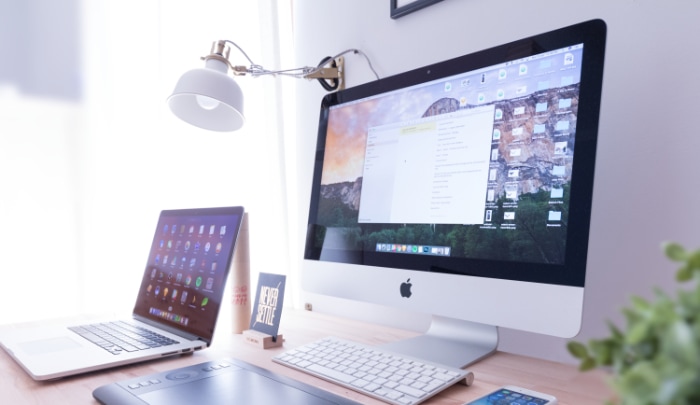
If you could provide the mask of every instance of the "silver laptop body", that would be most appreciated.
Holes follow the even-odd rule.
[[[103,319],[51,321],[12,325],[0,327],[0,345],[34,380],[47,380],[174,355],[188,353],[208,347],[211,343],[224,292],[225,286],[244,212],[243,207],[222,207],[197,209],[165,210],[161,212],[131,317],[125,320]],[[153,341],[146,330],[164,336]],[[111,342],[118,338],[126,341],[123,348]]]

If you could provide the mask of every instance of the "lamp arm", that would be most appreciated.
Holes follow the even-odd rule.
[[[323,59],[320,64],[315,67],[306,66],[298,68],[279,70],[270,70],[266,69],[260,65],[254,63],[244,50],[234,42],[230,40],[219,40],[213,44],[211,54],[202,58],[203,60],[212,59],[218,60],[226,64],[230,68],[234,75],[244,75],[248,74],[254,77],[266,75],[275,75],[288,76],[297,78],[318,79],[326,90],[330,91],[344,88],[344,55],[350,53],[359,54],[364,57],[376,78],[379,79],[379,76],[372,65],[368,57],[362,52],[356,49],[348,49],[332,57],[328,57]],[[240,51],[250,64],[249,66],[233,65],[228,59],[230,49],[226,49],[226,44],[231,45]]]

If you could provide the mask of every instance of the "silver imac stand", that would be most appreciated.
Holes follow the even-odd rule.
[[[382,345],[388,350],[439,363],[459,368],[463,368],[495,352],[498,344],[498,328],[494,326],[437,316],[433,316],[429,329],[422,335]]]

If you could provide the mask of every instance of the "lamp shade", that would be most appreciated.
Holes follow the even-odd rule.
[[[231,77],[226,74],[226,65],[216,60],[208,60],[205,68],[194,69],[184,73],[177,83],[172,94],[168,99],[169,107],[174,114],[186,122],[201,128],[214,131],[234,131],[242,127],[245,120],[243,114],[243,94],[239,86]]]

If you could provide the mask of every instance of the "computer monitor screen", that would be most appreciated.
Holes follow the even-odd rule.
[[[303,267],[303,286],[310,291],[429,313],[447,327],[449,336],[486,335],[485,352],[494,350],[498,333],[489,328],[500,326],[564,337],[575,336],[580,328],[587,255],[606,30],[604,21],[593,20],[459,57],[327,95],[322,101]],[[480,332],[466,332],[463,321],[471,321]],[[476,353],[469,363],[487,354]]]

